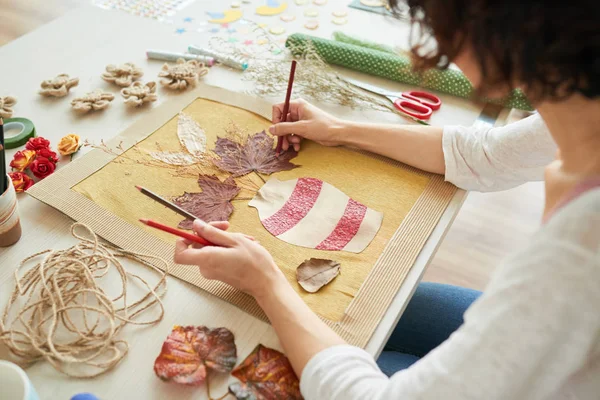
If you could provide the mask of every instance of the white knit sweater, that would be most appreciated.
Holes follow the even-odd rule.
[[[466,311],[464,324],[445,342],[411,367],[388,378],[378,368],[372,357],[361,349],[350,346],[335,346],[318,353],[307,364],[301,378],[301,391],[307,400],[409,399],[480,400],[511,399],[600,399],[600,187],[583,194],[558,211],[539,230],[530,241],[500,265],[482,296]],[[544,167],[554,158],[556,148],[541,118],[537,115],[502,128],[484,129],[449,127],[444,130],[443,141],[447,180],[464,189],[486,191],[506,189],[531,180],[542,180]]]

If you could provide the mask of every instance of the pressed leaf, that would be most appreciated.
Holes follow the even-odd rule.
[[[204,131],[196,121],[188,115],[184,113],[179,113],[177,133],[180,143],[191,155],[198,159],[201,159],[206,149],[206,136]]]
[[[220,169],[232,173],[234,177],[242,176],[254,171],[267,175],[276,172],[294,169],[298,166],[290,162],[298,153],[290,149],[277,157],[275,151],[273,138],[263,131],[252,135],[248,136],[243,143],[238,143],[226,138],[218,138],[215,147],[214,151],[219,157],[212,162]]]
[[[185,153],[163,152],[150,152],[150,156],[156,160],[160,161],[167,164],[178,166],[187,166],[195,164],[199,162],[199,160],[190,154]]]
[[[298,282],[303,289],[309,292],[314,293],[332,281],[340,272],[340,264],[336,261],[324,259],[312,258],[305,261],[296,269],[296,277]]]
[[[231,200],[236,197],[240,190],[231,176],[222,182],[215,175],[199,175],[198,183],[203,192],[195,193],[187,193],[172,200],[180,207],[206,222],[217,221],[227,221],[234,209]],[[180,222],[179,227],[183,229],[192,229],[193,221],[187,219]]]
[[[236,347],[233,334],[226,328],[209,329],[203,326],[175,326],[163,344],[161,351],[154,364],[154,372],[160,379],[186,385],[200,385],[206,378],[208,370],[225,373],[231,371],[237,361]]]
[[[259,344],[249,356],[239,365],[233,370],[231,374],[242,382],[229,385],[229,392],[241,400],[257,400],[302,399],[299,387],[299,381],[292,368],[286,356],[277,350],[271,349]]]

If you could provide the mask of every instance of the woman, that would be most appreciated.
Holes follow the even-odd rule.
[[[266,250],[240,233],[226,233],[227,223],[205,225],[195,222],[196,233],[223,247],[192,248],[188,242],[178,241],[175,258],[178,263],[199,265],[201,274],[210,279],[219,279],[254,296],[269,318],[301,382],[301,390],[306,399],[596,399],[600,397],[600,159],[600,10],[596,2],[579,0],[569,2],[466,0],[408,0],[413,20],[421,29],[413,50],[421,68],[456,63],[483,95],[502,95],[513,87],[521,87],[536,106],[540,114],[504,128],[481,130],[471,128],[392,126],[341,121],[302,101],[292,102],[289,123],[280,123],[282,106],[274,106],[272,134],[285,137],[285,146],[299,148],[302,137],[328,146],[353,145],[444,176],[459,187],[474,190],[499,190],[544,177],[546,186],[545,220],[530,242],[503,261],[483,295],[456,288],[421,285],[379,362],[389,378],[364,350],[347,345],[316,316],[295,293]],[[426,40],[427,33],[436,38],[436,46]]]

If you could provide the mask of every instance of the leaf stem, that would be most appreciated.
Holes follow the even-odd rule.
[[[229,396],[231,394],[228,392],[226,393],[220,397],[216,398],[212,398],[210,393],[210,389],[209,374],[207,374],[206,379],[207,396],[209,400],[222,400]]]
[[[254,170],[255,174],[261,179],[263,183],[266,183],[266,180],[257,172],[259,171]]]

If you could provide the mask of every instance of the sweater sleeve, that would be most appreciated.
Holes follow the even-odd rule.
[[[537,114],[520,121],[498,128],[481,128],[454,126],[448,126],[444,128],[442,141],[446,170],[445,179],[459,187],[466,190],[487,191],[495,191],[508,189],[530,181],[543,180],[544,167],[554,160],[557,148],[541,117]]]
[[[600,300],[600,189],[592,196],[582,197],[558,213],[541,231],[533,242],[500,265],[486,292],[466,311],[464,324],[447,340],[412,366],[388,378],[380,371],[371,356],[361,349],[345,345],[325,349],[311,359],[302,372],[301,389],[305,399],[352,400],[364,399],[383,400],[441,399],[454,400],[546,399],[559,392],[599,349],[600,325],[597,308]]]

